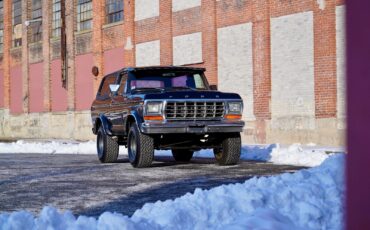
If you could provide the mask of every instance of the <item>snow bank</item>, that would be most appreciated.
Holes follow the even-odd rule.
[[[245,160],[252,160],[267,161],[276,164],[281,164],[303,166],[313,167],[319,165],[331,155],[335,152],[343,152],[343,149],[339,148],[328,147],[324,147],[304,146],[300,144],[294,144],[287,147],[282,146],[279,144],[275,144],[267,146],[243,146],[241,158]]]
[[[303,166],[312,167],[320,165],[323,161],[327,159],[333,152],[345,152],[340,148],[326,147],[304,146],[300,144],[295,144],[285,147],[278,144],[274,144],[270,145],[242,145],[241,158],[243,160],[253,160],[257,161],[270,162],[274,164],[291,165]],[[196,157],[213,157],[213,150],[202,150],[193,155]],[[331,154],[326,153],[331,152]]]
[[[343,152],[343,150],[339,148],[323,147],[317,147],[312,144],[305,146],[299,144],[295,144],[286,147],[278,144],[271,145],[243,145],[241,155],[241,160],[254,160],[268,162],[275,164],[283,164],[292,165],[313,167],[321,164],[328,156],[327,152]],[[0,143],[0,153],[34,153],[57,154],[96,154],[96,142],[92,141],[86,142],[66,142],[58,141],[36,142],[29,142],[20,140],[12,143]],[[193,157],[202,157],[213,158],[214,156],[212,150],[202,150],[195,153]],[[155,151],[156,156],[172,156],[171,151]],[[120,155],[127,155],[127,149],[123,147],[120,147]]]
[[[344,171],[344,165],[345,157],[343,153],[330,157],[319,167],[299,171],[292,174],[286,173],[278,176],[253,178],[242,184],[223,185],[209,190],[196,189],[193,194],[188,193],[181,197],[174,200],[146,204],[140,209],[135,212],[131,218],[115,213],[106,212],[97,219],[83,216],[75,217],[69,212],[60,213],[55,208],[45,207],[37,218],[25,211],[4,214],[0,214],[0,229],[226,229],[343,229]]]

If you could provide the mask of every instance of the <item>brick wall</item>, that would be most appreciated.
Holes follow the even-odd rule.
[[[329,134],[338,139],[342,138],[345,106],[344,59],[343,0],[310,1],[304,0],[289,1],[279,0],[124,0],[124,20],[113,24],[105,24],[105,0],[93,0],[93,27],[90,31],[77,32],[76,0],[66,0],[66,24],[68,63],[68,79],[66,88],[62,88],[60,65],[60,39],[50,37],[51,25],[51,1],[43,0],[43,43],[29,44],[29,30],[23,27],[23,46],[19,48],[11,48],[11,0],[4,0],[4,51],[1,62],[0,86],[1,108],[10,110],[11,115],[31,112],[33,84],[33,70],[35,63],[42,63],[41,92],[43,113],[88,110],[102,77],[106,74],[124,66],[147,65],[166,65],[181,64],[189,66],[200,66],[208,68],[206,74],[210,84],[218,84],[220,89],[237,92],[243,97],[245,104],[244,117],[247,125],[244,133],[248,141],[265,142],[315,141]],[[23,1],[23,21],[30,17],[30,8],[31,0]],[[100,69],[98,77],[92,76],[91,69],[94,65]],[[323,139],[328,142],[344,143],[340,141]]]

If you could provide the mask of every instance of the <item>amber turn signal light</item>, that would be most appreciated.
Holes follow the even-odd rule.
[[[161,116],[144,116],[144,120],[151,121],[162,121],[163,119],[163,117]]]
[[[240,120],[242,117],[242,115],[234,114],[226,114],[225,117],[226,119],[233,120]]]

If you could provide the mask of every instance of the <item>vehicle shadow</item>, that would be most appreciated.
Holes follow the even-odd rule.
[[[154,156],[154,159],[152,165],[149,167],[152,168],[163,167],[179,165],[188,165],[189,163],[198,164],[205,164],[203,165],[211,164],[215,164],[216,162],[214,158],[197,157],[193,157],[191,161],[189,162],[179,162],[175,161],[173,157],[169,156]],[[127,156],[122,157],[124,158],[120,158],[115,162],[113,163],[130,163],[128,158],[127,157]]]
[[[100,206],[91,207],[86,209],[75,212],[73,213],[78,216],[80,215],[96,217],[100,216],[103,213],[108,211],[113,213],[115,212],[123,214],[123,215],[132,216],[136,210],[142,208],[143,205],[147,203],[153,203],[159,201],[164,201],[170,199],[174,199],[183,195],[187,193],[192,193],[196,188],[205,189],[210,189],[224,184],[237,183],[241,183],[251,178],[251,176],[245,176],[234,178],[213,178],[202,176],[180,180],[172,183],[163,184],[157,187],[154,187],[143,191],[128,195],[118,199],[112,200]]]

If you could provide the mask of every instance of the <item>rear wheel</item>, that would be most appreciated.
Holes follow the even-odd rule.
[[[214,150],[214,154],[217,161],[220,165],[232,165],[237,164],[240,158],[241,150],[241,142],[240,133],[235,133],[225,138],[222,142],[221,148],[215,148]]]
[[[118,157],[119,150],[119,146],[117,142],[111,137],[105,134],[102,126],[100,126],[97,135],[97,151],[99,160],[103,163],[111,163],[116,161]]]
[[[128,136],[128,150],[129,160],[132,165],[137,168],[148,167],[150,166],[153,160],[154,156],[154,142],[153,138],[147,135],[140,133],[136,124],[134,123],[131,127]]]
[[[174,158],[176,161],[185,162],[189,162],[193,156],[193,154],[194,152],[190,150],[176,149],[172,149],[172,154]]]

